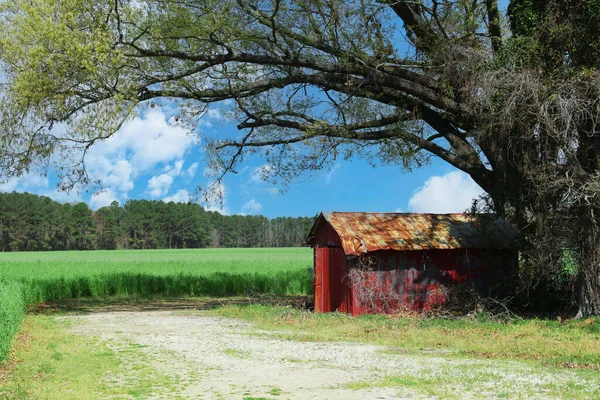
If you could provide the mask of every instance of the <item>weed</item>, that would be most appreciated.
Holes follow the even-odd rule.
[[[251,353],[249,351],[245,351],[237,349],[229,348],[223,349],[223,353],[231,357],[243,359],[249,358]]]
[[[544,366],[557,366],[591,370],[600,367],[600,337],[596,332],[599,318],[587,323],[576,321],[564,323],[532,319],[523,321],[517,320],[506,323],[465,319],[453,320],[437,318],[399,318],[381,315],[368,315],[353,317],[338,313],[314,314],[289,308],[254,305],[231,305],[210,312],[249,321],[258,329],[274,331],[280,338],[300,340],[361,342],[386,346],[388,353],[412,352],[445,356],[528,360]]]
[[[282,390],[280,388],[274,387],[268,392],[268,393],[273,396],[278,396],[282,394]]]

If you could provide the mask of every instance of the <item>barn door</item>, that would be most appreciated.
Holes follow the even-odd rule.
[[[331,303],[331,311],[350,312],[350,290],[347,261],[344,252],[342,248],[330,248],[329,256],[330,266],[330,281]]]
[[[318,246],[315,250],[315,279],[314,283],[315,303],[315,312],[329,312],[333,311],[348,312],[350,303],[350,292],[348,282],[346,260],[345,255],[342,248],[334,247],[327,247],[319,248]]]

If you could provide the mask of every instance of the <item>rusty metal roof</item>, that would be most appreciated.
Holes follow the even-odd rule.
[[[480,219],[472,215],[464,214],[439,214],[393,213],[339,212],[321,213],[309,234],[308,243],[314,245],[312,241],[318,228],[323,220],[327,221],[339,235],[346,255],[355,255],[380,250],[417,250],[440,249],[475,248],[493,249],[514,248],[517,233],[513,227],[505,221],[500,219],[492,219],[490,223],[482,224]]]

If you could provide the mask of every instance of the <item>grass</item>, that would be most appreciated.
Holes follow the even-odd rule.
[[[367,315],[353,318],[343,314],[314,314],[288,308],[253,305],[248,306],[230,305],[207,313],[245,320],[252,324],[256,336],[268,332],[267,338],[301,341],[364,343],[381,345],[384,358],[410,360],[416,366],[367,380],[359,380],[342,386],[354,390],[378,388],[391,388],[408,397],[414,397],[415,393],[427,397],[458,399],[467,397],[478,398],[560,398],[578,399],[600,398],[600,319],[566,322],[534,320],[514,320],[504,323],[481,319],[405,318],[376,315]]]
[[[237,349],[229,348],[223,350],[223,353],[233,358],[245,359],[250,358],[251,354],[249,351],[245,351]]]
[[[73,300],[85,298],[101,299],[114,298],[149,297],[215,296],[219,297],[267,293],[275,295],[308,295],[312,289],[312,276],[309,270],[312,266],[311,250],[303,248],[271,249],[215,249],[116,251],[0,253],[0,361],[5,359],[12,339],[22,319],[24,306],[50,301]]]
[[[0,279],[22,282],[25,302],[31,304],[40,302],[88,297],[103,298],[111,296],[150,296],[154,295],[169,296],[224,296],[245,295],[252,292],[282,295],[309,294],[312,289],[312,277],[308,269],[312,267],[311,250],[303,248],[271,249],[216,249],[116,251],[58,252],[0,253]]]
[[[4,282],[0,280],[0,361],[7,357],[13,337],[17,332],[24,316],[24,304],[22,292],[22,285],[16,282]]]
[[[248,334],[289,340],[380,344],[382,360],[408,360],[401,362],[414,367],[394,369],[365,380],[358,380],[341,387],[356,390],[390,388],[409,397],[463,398],[467,394],[473,398],[566,398],[573,399],[600,398],[600,379],[597,372],[600,343],[597,331],[600,320],[573,321],[566,323],[533,320],[504,323],[479,320],[449,320],[422,318],[395,318],[387,316],[363,316],[354,318],[338,314],[313,314],[286,307],[230,305],[219,309],[176,311],[184,315],[218,315],[250,321],[252,328]],[[0,398],[120,398],[124,397],[145,398],[150,394],[166,392],[175,394],[185,382],[174,375],[162,376],[154,370],[145,345],[110,340],[104,344],[69,332],[69,325],[54,316],[28,315],[13,350],[13,367],[4,385],[0,381]],[[232,348],[223,348],[222,352],[235,359],[246,359],[251,354]],[[266,395],[286,397],[280,388],[272,386]],[[521,351],[511,350],[513,345]]]
[[[272,387],[268,393],[273,396],[278,396],[282,394],[283,393],[281,389],[277,387]]]
[[[21,399],[32,398],[41,400],[70,399],[143,398],[168,388],[168,379],[156,373],[148,364],[143,353],[135,348],[127,349],[127,362],[120,358],[124,354],[98,341],[68,332],[68,323],[46,316],[28,316],[23,323],[21,331],[12,350],[14,362],[5,363],[3,367],[6,377],[4,382],[0,381],[0,398],[16,398]],[[124,370],[127,375],[125,379],[120,378]]]
[[[170,250],[65,252],[45,253],[0,253],[0,360],[7,355],[12,340],[12,358],[0,366],[11,371],[3,384],[0,369],[0,398],[142,398],[158,390],[171,387],[170,379],[157,375],[144,359],[143,349],[133,346],[117,349],[69,333],[64,324],[52,318],[40,315],[26,317],[17,340],[12,339],[21,322],[25,305],[45,301],[89,299],[89,307],[104,306],[107,298],[132,299],[171,296],[216,296],[246,295],[252,292],[280,295],[308,295],[312,288],[310,249],[205,249],[201,250]],[[354,389],[385,387],[414,390],[426,396],[460,397],[462,388],[476,388],[499,379],[498,374],[514,370],[513,376],[528,379],[532,371],[557,371],[572,376],[562,381],[542,384],[543,393],[529,392],[535,386],[523,384],[523,394],[513,387],[495,387],[496,397],[564,397],[566,392],[572,398],[600,397],[600,386],[590,387],[589,382],[596,382],[600,365],[600,318],[564,322],[541,320],[513,320],[503,323],[482,319],[408,318],[370,315],[353,318],[343,314],[313,314],[286,307],[228,305],[207,313],[250,321],[259,333],[264,329],[272,336],[290,340],[369,343],[383,346],[383,353],[390,357],[437,357],[461,361],[461,368],[418,373],[401,371],[376,380],[354,382],[350,387]],[[234,358],[246,358],[247,354],[234,349],[224,349],[225,353]],[[498,369],[490,369],[485,359],[494,359]],[[275,388],[269,395],[278,396],[281,392]],[[123,371],[127,371],[127,379],[119,378]]]
[[[576,320],[563,323],[545,320],[514,320],[507,323],[461,319],[455,320],[436,318],[404,318],[376,315],[367,315],[354,318],[339,313],[313,314],[290,308],[276,308],[258,305],[245,306],[230,305],[210,312],[220,315],[249,321],[259,329],[274,331],[281,338],[295,340],[326,341],[336,342],[343,341],[376,344],[385,346],[390,354],[410,352],[443,356],[521,360],[543,366],[555,366],[581,369],[600,370],[600,319]]]
[[[431,371],[405,371],[387,376],[382,379],[367,381],[358,381],[344,387],[351,389],[358,390],[377,388],[393,388],[404,392],[409,397],[415,397],[415,393],[422,396],[448,399],[479,398],[483,399],[494,398],[521,398],[583,399],[598,398],[600,392],[597,375],[583,372],[566,376],[559,371],[548,371],[539,367],[532,368],[510,362],[496,362],[492,370],[487,366],[476,364],[456,364],[450,368],[446,367]]]

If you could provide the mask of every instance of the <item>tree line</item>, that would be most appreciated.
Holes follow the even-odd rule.
[[[86,203],[63,204],[46,197],[33,194],[12,192],[0,194],[0,251],[33,251],[115,249],[168,249],[218,247],[293,247],[301,245],[314,221],[314,217],[279,217],[272,219],[259,215],[226,215],[206,210],[198,204],[142,200],[129,200],[121,207],[116,201],[93,212]]]

